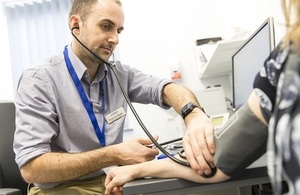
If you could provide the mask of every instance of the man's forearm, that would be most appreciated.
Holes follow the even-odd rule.
[[[49,152],[51,153],[46,153],[32,160],[25,165],[21,169],[21,173],[26,182],[31,183],[59,182],[68,180],[76,178],[81,176],[101,169],[105,167],[111,166],[116,164],[117,159],[113,156],[114,152],[113,146],[108,147],[87,152],[79,153],[57,153]]]
[[[183,106],[190,102],[192,102],[198,106],[201,107],[201,106],[195,96],[192,92],[192,91],[185,87],[174,83],[170,83],[165,86],[163,92],[163,102],[171,106],[175,109],[176,112],[180,114],[181,110]]]

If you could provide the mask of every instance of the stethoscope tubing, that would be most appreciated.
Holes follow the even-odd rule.
[[[114,64],[109,62],[105,60],[100,56],[92,51],[88,48],[77,38],[73,32],[74,29],[77,29],[77,27],[75,27],[71,29],[71,33],[72,35],[78,42],[82,46],[93,55],[96,59],[105,64],[112,70],[116,78],[123,95],[126,101],[135,117],[141,127],[146,134],[153,143],[155,146],[157,148],[169,158],[178,163],[182,165],[189,166],[191,165],[186,161],[183,161],[173,156],[162,147],[162,145],[164,145],[175,141],[173,140],[161,144],[160,145],[148,130],[140,118],[134,107],[131,102],[124,88],[124,86],[117,71],[116,72],[115,66]],[[178,141],[178,139],[174,139],[177,141]]]

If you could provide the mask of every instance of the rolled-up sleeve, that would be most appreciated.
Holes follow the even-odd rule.
[[[163,99],[162,94],[164,86],[170,83],[172,83],[172,81],[166,78],[160,78],[152,75],[146,74],[138,70],[127,65],[123,65],[121,66],[117,66],[121,75],[121,77],[128,77],[127,82],[127,86],[128,94],[132,102],[134,102],[146,104],[154,104],[160,106],[161,108],[168,109],[170,108],[170,106],[163,103]],[[129,74],[124,74],[124,73],[128,73]]]

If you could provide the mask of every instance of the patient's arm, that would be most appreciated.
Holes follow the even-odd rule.
[[[147,177],[164,178],[180,178],[190,180],[195,182],[204,183],[209,183],[220,182],[229,179],[229,177],[225,175],[222,171],[218,170],[214,176],[210,178],[205,178],[199,175],[197,175],[195,171],[189,167],[179,164],[168,158],[164,158],[166,159],[148,161],[148,162],[132,165],[112,168],[109,172],[106,179],[105,183],[106,187],[106,192],[107,194],[111,193],[114,187],[118,186],[120,187],[115,188],[116,191],[121,190],[121,186],[122,186],[126,183],[135,179]],[[180,158],[179,156],[175,156],[176,158]]]
[[[122,187],[125,183],[138,178],[150,177],[163,178],[180,178],[202,183],[212,183],[224,181],[237,174],[248,166],[262,155],[265,151],[265,146],[267,139],[267,126],[260,111],[259,100],[253,92],[249,97],[247,105],[245,105],[231,117],[228,123],[221,131],[215,133],[216,151],[214,159],[217,169],[216,174],[210,178],[206,178],[196,174],[192,168],[181,165],[168,158],[160,160],[154,160],[143,163],[115,168],[111,169],[107,176],[105,183],[108,194],[114,191],[122,191]]]
[[[256,94],[254,90],[253,90],[248,99],[248,104],[250,109],[258,119],[266,125],[268,125],[268,124],[264,118],[260,108],[259,98]]]
[[[214,137],[215,137],[216,151],[213,158],[216,166],[225,174],[231,177],[235,176],[239,174],[247,167],[260,157],[266,152],[266,146],[268,134],[268,128],[262,116],[259,104],[259,100],[253,91],[253,93],[250,96],[247,103],[240,108],[232,115],[228,121],[225,126],[220,129],[215,130]]]

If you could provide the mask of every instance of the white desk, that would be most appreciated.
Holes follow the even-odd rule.
[[[232,188],[238,188],[242,191],[246,188],[253,185],[268,183],[270,182],[267,172],[266,161],[265,155],[258,160],[241,173],[238,177],[236,177],[224,182],[209,184],[201,184],[181,179],[145,179],[136,180],[128,183],[123,186],[123,194],[126,195],[140,194],[147,195],[180,195],[184,194],[193,193],[203,192],[217,190]],[[250,194],[246,192],[242,194]]]

